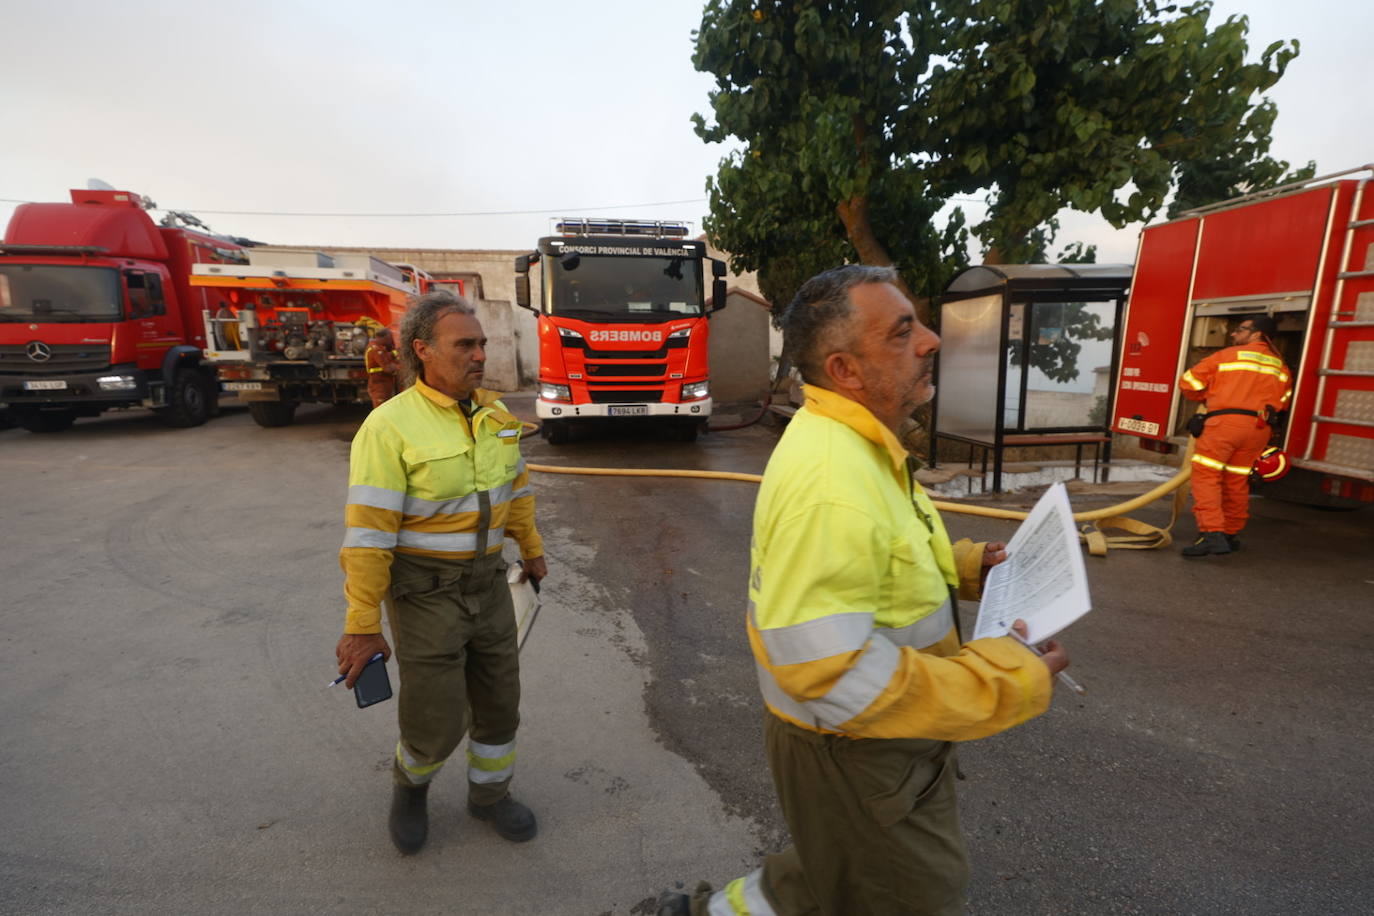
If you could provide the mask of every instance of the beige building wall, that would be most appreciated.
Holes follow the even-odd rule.
[[[727,308],[710,316],[709,366],[712,396],[718,402],[759,401],[766,397],[770,382],[769,335],[769,312],[766,301],[759,296],[744,289],[730,287],[726,298]]]

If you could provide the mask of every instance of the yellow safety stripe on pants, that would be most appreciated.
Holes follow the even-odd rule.
[[[483,784],[500,782],[511,777],[516,756],[515,741],[500,745],[489,745],[470,740],[467,755],[470,781]]]
[[[1191,456],[1191,462],[1207,467],[1232,473],[1250,475],[1252,468],[1246,467],[1229,465],[1216,459],[1214,459],[1201,455],[1195,454]]]
[[[386,371],[383,367],[375,367],[373,368],[368,368],[367,371],[369,373],[378,373]]]
[[[721,891],[712,895],[708,905],[708,916],[776,916],[776,912],[769,903],[762,889],[762,868],[758,868],[744,877],[733,880]]]
[[[402,743],[398,741],[396,749],[396,761],[409,776],[411,782],[416,785],[421,785],[429,782],[435,772],[441,768],[446,761],[442,761],[432,764],[420,766],[413,765],[409,760],[409,756],[404,750]]]

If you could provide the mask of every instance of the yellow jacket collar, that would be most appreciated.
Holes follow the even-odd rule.
[[[872,442],[885,448],[895,469],[903,470],[909,454],[893,432],[864,406],[856,401],[830,390],[808,384],[803,386],[807,408],[813,413],[842,423]]]
[[[488,407],[500,422],[509,422],[517,418],[502,409],[498,404],[499,394],[486,389],[478,388],[472,394],[471,399],[477,408]],[[429,386],[421,379],[416,379],[414,386],[420,394],[437,406],[447,409],[455,408],[459,404],[457,400],[440,391]]]

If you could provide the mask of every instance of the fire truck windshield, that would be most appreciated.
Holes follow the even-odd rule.
[[[575,315],[582,318],[602,317],[621,321],[638,319],[663,320],[670,316],[699,316],[703,314],[702,299],[701,262],[695,258],[581,255],[570,266],[555,258],[546,259],[552,270],[551,297],[552,314]]]
[[[119,276],[113,268],[0,263],[0,322],[48,322],[57,323],[118,321],[121,317]]]

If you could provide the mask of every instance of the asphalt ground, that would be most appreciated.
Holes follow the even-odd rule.
[[[541,816],[540,837],[514,847],[465,815],[461,770],[441,774],[432,794],[432,840],[417,857],[399,857],[385,836],[394,705],[358,710],[341,688],[327,689],[342,615],[337,559],[349,440],[361,413],[315,407],[290,429],[259,430],[239,408],[196,430],[166,430],[145,413],[115,414],[49,437],[1,430],[0,689],[0,789],[8,802],[0,847],[0,913],[646,913],[662,886],[728,881],[786,839],[762,755],[761,706],[742,625],[752,485],[736,482],[538,475],[535,482],[550,568],[541,616],[522,657],[524,689],[516,794]],[[1374,649],[1374,512],[1327,513],[1256,498],[1242,553],[1189,561],[1170,551],[1121,551],[1087,561],[1096,609],[1063,635],[1088,696],[1058,695],[1050,712],[1019,729],[962,747],[961,809],[973,861],[971,913],[1374,913],[1371,702]],[[762,471],[778,430],[758,425],[685,444],[628,432],[555,447],[529,440],[531,463]],[[948,514],[954,536],[1009,539],[1013,523]],[[1074,505],[1090,509],[1114,497],[1080,493]],[[1136,515],[1162,524],[1168,512],[1155,506]]]

